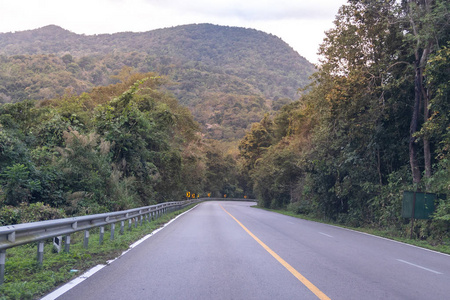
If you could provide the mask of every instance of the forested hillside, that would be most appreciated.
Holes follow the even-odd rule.
[[[450,2],[441,0],[431,1],[354,1],[340,9],[333,28],[329,30],[320,50],[323,60],[308,93],[298,101],[283,107],[273,118],[267,116],[253,126],[240,143],[241,169],[246,176],[248,189],[253,189],[262,206],[276,208],[287,207],[293,211],[345,224],[383,229],[398,236],[409,236],[409,220],[401,217],[402,194],[404,190],[438,193],[444,198],[450,194]],[[450,240],[450,203],[442,199],[437,205],[433,220],[416,222],[413,235],[434,244],[448,244]]]
[[[186,190],[196,194],[206,191],[215,196],[225,193],[243,197],[237,186],[236,166],[232,156],[216,141],[203,139],[198,125],[187,108],[180,105],[177,100],[163,91],[164,80],[152,73],[122,75],[119,83],[105,87],[98,87],[89,93],[42,101],[25,101],[0,105],[0,221],[3,225],[62,217],[68,215],[80,215],[127,209],[161,202],[185,199]]]
[[[140,33],[124,33],[89,36],[75,34],[53,25],[34,30],[0,34],[0,102],[15,102],[30,99],[49,99],[63,95],[68,89],[77,94],[89,91],[96,86],[104,86],[118,82],[115,77],[122,68],[127,67],[138,73],[154,72],[171,80],[172,84],[164,86],[184,105],[189,107],[207,135],[212,138],[230,140],[242,137],[252,122],[260,121],[264,114],[298,98],[297,90],[307,85],[314,70],[313,66],[279,38],[256,30],[203,24],[181,26]]]

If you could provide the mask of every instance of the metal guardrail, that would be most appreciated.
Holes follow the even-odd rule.
[[[4,282],[6,255],[6,250],[18,246],[35,242],[38,244],[37,260],[39,264],[43,263],[44,242],[49,239],[53,238],[61,247],[63,235],[65,243],[65,251],[69,252],[70,246],[70,235],[79,231],[85,231],[84,238],[84,247],[87,248],[89,240],[89,230],[96,228],[100,228],[100,245],[103,241],[105,226],[110,225],[111,227],[110,239],[114,240],[115,228],[116,223],[120,222],[120,234],[124,233],[125,221],[128,221],[128,227],[131,228],[133,219],[135,228],[145,220],[150,221],[170,210],[174,211],[191,204],[205,200],[203,199],[193,199],[184,201],[170,202],[123,211],[76,217],[21,224],[0,227],[0,285]]]
[[[89,237],[89,230],[96,228],[100,228],[100,238],[99,243],[103,244],[104,232],[105,226],[110,225],[110,239],[113,240],[115,235],[115,227],[116,223],[120,222],[120,234],[124,234],[125,222],[128,221],[128,228],[131,228],[134,219],[135,228],[145,220],[149,221],[153,220],[168,211],[172,211],[180,209],[188,205],[206,200],[213,201],[258,201],[253,199],[239,198],[199,198],[182,201],[169,202],[122,211],[68,218],[21,224],[0,227],[0,285],[4,282],[6,255],[7,249],[26,244],[37,242],[37,261],[41,266],[43,262],[44,245],[45,241],[53,238],[53,243],[61,247],[64,236],[64,250],[69,253],[70,247],[70,235],[76,232],[84,231],[84,247],[88,249]]]

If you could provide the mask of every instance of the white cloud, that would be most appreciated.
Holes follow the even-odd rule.
[[[167,7],[214,16],[219,18],[236,17],[240,19],[249,21],[264,20],[307,19],[328,18],[333,15],[339,6],[340,1],[330,0],[303,1],[283,0],[225,0],[215,0],[217,1],[203,0],[188,1],[178,0],[168,0],[162,1],[149,0],[145,1],[162,7]]]

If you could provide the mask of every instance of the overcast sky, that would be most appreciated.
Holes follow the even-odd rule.
[[[60,26],[70,31],[80,34],[90,34],[112,33],[128,31],[139,32],[180,25],[198,23],[210,23],[219,25],[236,26],[256,29],[279,36],[299,53],[313,63],[317,63],[317,50],[324,37],[324,32],[332,27],[334,18],[340,8],[347,0],[71,0],[0,0],[0,32],[12,32],[39,28],[51,24]]]

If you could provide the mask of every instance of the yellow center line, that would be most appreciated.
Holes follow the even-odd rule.
[[[238,220],[232,215],[221,205],[219,206],[240,225],[250,236],[254,239],[268,252],[281,264],[293,275],[321,300],[332,300],[321,291],[301,274],[272,250],[264,243],[250,231]]]

